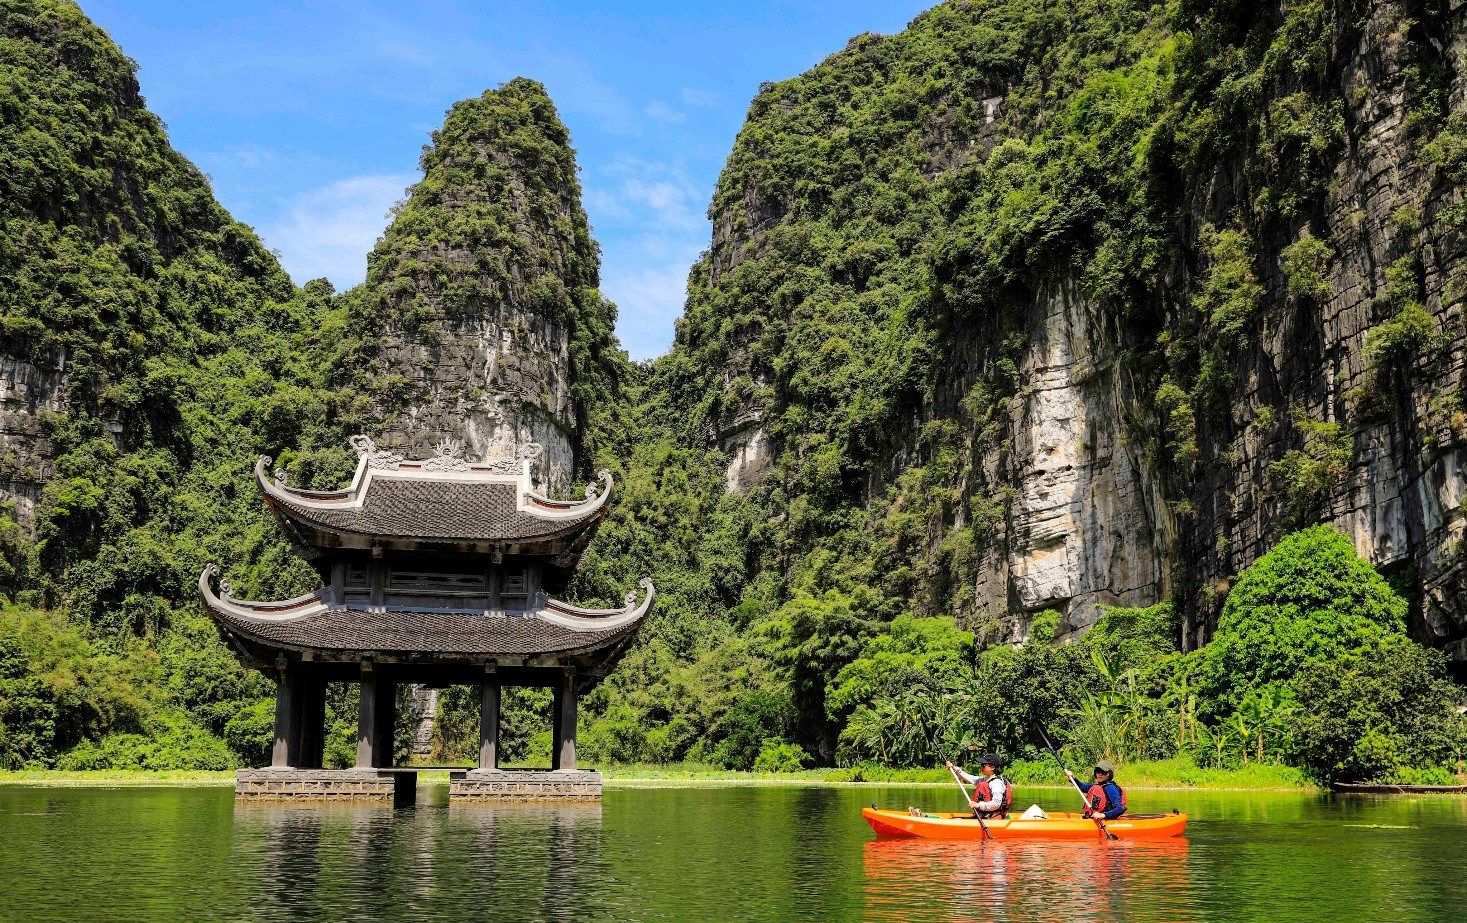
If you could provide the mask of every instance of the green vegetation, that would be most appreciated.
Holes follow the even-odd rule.
[[[891,778],[981,744],[1016,757],[1015,775],[1053,781],[1032,730],[1048,727],[1075,760],[1121,759],[1131,779],[1341,779],[1438,779],[1460,771],[1464,734],[1441,658],[1405,637],[1406,602],[1333,530],[1304,527],[1235,579],[1210,645],[1182,653],[1178,621],[1197,616],[1191,597],[1115,611],[1072,644],[1059,614],[982,611],[976,589],[985,558],[1010,539],[1012,419],[1025,397],[1018,361],[1046,310],[1083,305],[1116,329],[1136,407],[1124,433],[1180,520],[1195,510],[1189,484],[1227,461],[1241,362],[1283,311],[1317,312],[1353,242],[1325,237],[1326,195],[1345,140],[1340,53],[1362,40],[1359,4],[986,0],[938,5],[897,36],[863,35],[804,75],[760,88],[714,195],[715,244],[691,269],[687,308],[668,356],[632,367],[616,347],[566,131],[540,85],[521,79],[454,106],[422,155],[423,174],[370,259],[367,283],[340,295],[321,279],[296,289],[250,230],[229,219],[141,102],[130,63],[69,1],[0,0],[0,323],[7,354],[65,378],[66,403],[41,415],[54,472],[35,459],[5,459],[7,479],[46,482],[31,534],[7,514],[0,526],[0,768],[211,770],[263,760],[272,721],[268,683],[242,670],[196,609],[194,582],[206,561],[219,561],[242,596],[283,598],[315,584],[249,488],[253,458],[269,453],[297,484],[337,484],[352,463],[342,439],[423,400],[390,347],[475,318],[562,326],[570,335],[572,395],[585,468],[610,467],[618,492],[570,594],[589,602],[618,600],[628,574],[655,576],[659,611],[612,677],[584,701],[581,747],[592,762],[763,771],[776,778]],[[1403,213],[1367,351],[1371,409],[1439,349],[1411,240],[1424,218]],[[1292,441],[1270,467],[1288,530],[1316,523],[1351,461],[1352,437],[1338,422],[1292,413]],[[1412,84],[1412,123],[1436,182],[1462,181],[1462,125],[1426,77]],[[548,755],[543,690],[508,695],[503,744],[508,762]],[[768,437],[772,462],[747,492],[728,492],[720,439],[751,425]],[[466,761],[475,749],[476,701],[469,689],[445,692],[433,758]],[[327,763],[349,763],[356,704],[345,685],[328,692]],[[997,644],[998,618],[1028,621],[1026,644]],[[1422,37],[1402,23],[1396,55],[1424,57]],[[1262,406],[1253,425],[1273,428],[1276,409]]]
[[[1287,449],[1282,457],[1270,466],[1270,473],[1281,483],[1285,518],[1288,524],[1297,526],[1307,521],[1310,514],[1347,472],[1353,453],[1349,434],[1337,423],[1324,423],[1312,420],[1296,410],[1292,427],[1302,443],[1302,447]]]

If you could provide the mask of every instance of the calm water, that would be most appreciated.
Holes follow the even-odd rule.
[[[1181,808],[1195,817],[1186,838],[1157,844],[949,844],[914,840],[876,841],[858,815],[863,803],[949,809],[954,798],[937,788],[751,788],[612,790],[599,807],[447,807],[445,788],[423,790],[418,808],[236,806],[229,789],[56,789],[0,787],[0,918],[7,921],[116,920],[750,920],[1440,921],[1467,921],[1467,801],[1446,797],[1386,798],[1134,792],[1137,810]],[[1020,798],[1065,808],[1063,791],[1042,791]]]

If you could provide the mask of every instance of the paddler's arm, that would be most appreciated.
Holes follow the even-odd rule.
[[[945,765],[952,770],[967,784],[974,785],[978,783],[980,777],[971,775],[949,761]]]
[[[1066,769],[1065,774],[1071,783],[1077,786],[1084,796],[1087,804],[1087,808],[1084,815],[1088,817],[1094,813],[1099,806],[1099,799],[1092,794],[1091,787],[1087,787],[1082,783],[1079,782],[1071,771]]]

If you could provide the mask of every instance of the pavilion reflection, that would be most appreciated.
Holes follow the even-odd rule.
[[[329,919],[407,908],[431,909],[433,918],[479,919],[582,919],[605,914],[600,891],[606,870],[600,803],[459,804],[398,809],[383,805],[342,803],[292,804],[239,803],[235,809],[235,846],[238,874],[252,878],[252,889],[292,895],[288,919]]]
[[[1187,916],[1184,910],[1191,905],[1191,873],[1188,841],[1180,837],[1157,841],[1079,842],[961,842],[920,839],[877,839],[865,843],[865,920],[894,921],[964,918],[985,920],[1050,919],[1078,922],[1096,920],[1175,920]]]

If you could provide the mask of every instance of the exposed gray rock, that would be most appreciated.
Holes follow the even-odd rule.
[[[60,412],[64,406],[67,380],[64,356],[58,355],[53,363],[41,368],[27,360],[0,352],[0,498],[14,503],[17,520],[29,528],[34,523],[34,508],[43,486],[53,476],[52,447],[45,435],[42,423],[45,414]]]

